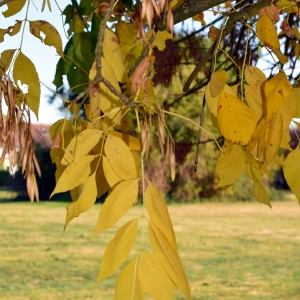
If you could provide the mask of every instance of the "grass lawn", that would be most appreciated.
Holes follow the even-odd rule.
[[[194,300],[231,299],[300,299],[300,208],[295,200],[281,202],[273,202],[273,210],[257,202],[243,203],[210,203],[186,205],[171,205],[170,212],[176,233],[180,255],[189,279]],[[92,287],[98,275],[100,259],[109,240],[113,238],[116,227],[89,240],[87,238],[94,228],[101,205],[96,205],[88,212],[72,221],[64,233],[63,228],[65,211],[63,203],[51,202],[31,203],[0,203],[0,234],[1,238],[0,249],[0,298],[9,300],[44,299],[99,299],[107,300],[114,299],[113,292],[116,276],[101,282],[94,290]],[[128,220],[141,214],[142,206],[135,206],[124,218]],[[181,293],[176,291],[174,299],[185,299]]]

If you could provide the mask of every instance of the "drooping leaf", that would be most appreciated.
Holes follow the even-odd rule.
[[[145,204],[151,220],[162,232],[168,240],[171,245],[176,252],[177,248],[176,240],[171,220],[169,216],[168,209],[166,203],[162,194],[161,193],[152,182],[148,181],[148,185],[145,194]]]
[[[8,36],[13,36],[17,34],[20,31],[21,27],[23,21],[16,20],[16,24],[14,26],[10,26],[6,29],[0,29],[0,42],[1,44],[4,40],[5,33],[6,34],[10,35]]]
[[[271,208],[272,208],[270,200],[267,192],[265,188],[262,183],[256,180],[254,180],[253,190],[253,194],[258,201],[259,202],[265,204]]]
[[[155,37],[154,40],[151,45],[151,48],[157,47],[159,51],[163,51],[165,49],[166,45],[166,40],[172,40],[173,38],[171,34],[171,33],[166,30],[162,31],[159,31],[155,33]],[[146,37],[149,40],[151,37],[153,33],[153,30],[151,29],[147,32]]]
[[[144,299],[144,289],[142,286],[138,277],[138,270],[137,272],[138,264],[137,257],[136,257],[121,271],[117,279],[115,290],[115,300],[139,300]]]
[[[5,18],[12,16],[18,13],[24,6],[27,1],[28,0],[15,0],[8,3],[7,4],[8,9],[1,14],[3,14]]]
[[[100,212],[98,221],[95,229],[91,235],[91,237],[97,234],[110,228],[137,202],[138,187],[138,183],[139,179],[134,179],[130,180],[126,180],[121,182],[113,188],[108,196],[105,201],[102,207]]]
[[[94,204],[96,200],[97,194],[97,188],[96,181],[95,172],[85,180],[83,181],[81,194],[79,196],[77,201],[73,202],[66,207],[67,212],[66,213],[66,217],[64,229],[66,229],[67,225],[74,219],[72,218],[78,217],[81,213],[85,212],[91,208]]]
[[[285,103],[284,105],[280,110],[282,115],[283,121],[283,130],[284,130],[289,127],[293,118],[294,113],[296,109],[297,94],[296,93],[294,88],[290,93],[285,99]]]
[[[294,88],[295,97],[296,103],[296,107],[295,111],[293,115],[294,118],[300,118],[300,88]]]
[[[280,148],[290,150],[290,151],[292,150],[290,144],[291,138],[290,133],[290,129],[288,128],[290,127],[286,128],[283,132],[282,138],[280,146]]]
[[[120,268],[127,258],[135,242],[138,231],[138,219],[133,219],[121,227],[120,227],[115,236],[109,243],[106,248],[101,262],[100,271],[96,284],[97,284],[102,280],[111,276]]]
[[[122,56],[121,51],[118,40],[116,36],[110,29],[106,29],[104,33],[103,47],[103,51],[104,57],[110,64],[112,68],[114,71],[116,77],[119,82],[123,82],[126,81],[127,77],[125,73],[125,69]]]
[[[123,180],[132,179],[137,177],[135,165],[133,157],[129,147],[119,138],[112,135],[107,135],[107,139],[105,143],[105,147],[104,148],[106,156],[110,164],[118,176]]]
[[[190,299],[191,299],[189,284],[185,272],[183,268],[179,257],[177,253],[170,244],[167,239],[163,234],[157,227],[157,226],[149,220],[149,224],[148,228],[151,244],[153,248],[155,254],[158,260],[174,284]]]
[[[265,160],[267,164],[271,162],[276,156],[278,152],[282,138],[283,130],[283,120],[281,111],[280,110],[276,113],[275,113],[271,121],[266,142],[266,147],[264,151],[264,154]]]
[[[103,155],[96,171],[96,175],[97,193],[97,198],[99,198],[105,194],[109,189],[110,187],[108,183],[104,174],[103,165]]]
[[[144,252],[141,252],[138,268],[138,273],[140,281],[146,292],[148,292],[154,299],[159,300],[172,300],[175,287],[163,268],[157,259],[155,255]]]
[[[14,63],[13,74],[14,80],[17,85],[19,80],[23,86],[25,83],[28,87],[28,91],[26,95],[26,103],[29,107],[35,114],[38,119],[38,115],[40,100],[41,89],[39,79],[34,65],[29,58],[25,56],[22,52],[19,52]]]
[[[124,142],[125,142],[128,147],[133,151],[141,151],[141,149],[140,140],[137,138],[131,135],[125,134],[121,132],[113,131],[109,131],[108,134],[119,138]]]
[[[285,165],[283,169],[285,178],[290,188],[293,192],[297,198],[300,205],[300,178],[299,174],[300,166],[300,149],[298,145],[295,150],[290,152],[285,160]]]
[[[267,115],[271,116],[277,112],[285,103],[285,98],[288,96],[292,89],[292,87],[286,76],[285,72],[280,72],[272,78],[266,82],[264,89],[266,99],[266,103]]]
[[[282,64],[284,64],[288,62],[288,58],[282,53],[280,49],[280,45],[278,37],[277,32],[271,19],[269,15],[265,14],[259,19],[256,25],[256,33],[258,38],[262,44],[262,45],[267,47],[271,49],[278,58]]]
[[[212,74],[210,82],[210,92],[212,96],[213,97],[217,97],[221,92],[224,88],[225,85],[228,80],[228,76],[225,70],[219,70],[221,71],[217,71]]]
[[[77,160],[81,157],[87,154],[97,144],[102,136],[103,132],[99,130],[93,129],[87,129],[82,131],[79,135],[75,136],[68,145],[65,151],[65,153],[61,162],[62,165],[66,165],[71,163],[75,160]]]
[[[252,87],[248,85],[244,85],[245,91],[246,100],[249,106],[253,111],[256,117],[256,120],[259,121],[262,116],[263,113],[262,100],[261,94],[257,94],[257,93]]]
[[[0,76],[3,76],[4,74],[8,69],[11,63],[16,50],[17,49],[8,49],[10,50],[5,50],[1,53],[0,66]]]
[[[47,21],[38,20],[36,21],[29,21],[30,27],[30,32],[36,37],[46,44],[46,45],[55,47],[57,53],[62,57],[64,57],[62,46],[62,40],[60,35],[54,26],[47,22]],[[45,36],[45,38],[44,39],[41,35],[41,31]]]
[[[121,179],[116,173],[110,164],[105,156],[103,156],[103,170],[106,180],[110,187],[114,187],[115,185],[121,181]]]
[[[232,142],[240,145],[244,145],[248,143],[255,129],[256,123],[256,118],[254,113],[246,104],[242,102],[237,98],[223,91],[221,91],[219,98],[217,115],[218,113],[218,124],[221,134],[228,140]]]
[[[216,164],[216,174],[220,180],[217,185],[219,187],[231,184],[240,178],[244,171],[244,156],[242,148],[240,145],[237,145],[225,140],[224,146],[226,149],[223,153],[221,152]]]
[[[91,156],[84,156],[80,158],[77,162],[74,162],[69,165],[68,165],[59,178],[59,179],[54,190],[50,196],[50,199],[54,194],[63,192],[68,191],[76,187],[81,183],[87,179],[90,174],[91,170],[90,163],[98,156],[94,155],[89,155]]]
[[[258,68],[254,66],[250,66],[246,65],[245,68],[245,77],[248,84],[258,93],[259,93],[260,87],[263,82],[267,80],[266,75]]]

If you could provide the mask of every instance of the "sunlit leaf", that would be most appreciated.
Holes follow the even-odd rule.
[[[259,202],[265,204],[271,208],[272,208],[270,200],[267,192],[265,188],[262,183],[256,180],[254,180],[253,190],[253,194],[258,201]]]
[[[259,92],[260,87],[263,82],[267,80],[267,79],[264,73],[258,68],[254,66],[250,66],[246,65],[245,68],[245,77],[248,84],[257,92]]]
[[[91,237],[95,235],[112,227],[132,206],[136,204],[137,200],[138,188],[138,183],[139,179],[135,179],[131,180],[127,180],[121,182],[113,188],[108,196],[105,201],[102,207],[100,212],[98,221],[95,229],[91,235]]]
[[[295,111],[293,115],[294,118],[300,118],[300,88],[294,88],[295,97],[296,103],[296,107]]]
[[[24,6],[27,1],[28,0],[13,0],[15,1],[8,2],[7,5],[8,9],[1,14],[3,14],[5,18],[12,16],[19,12]]]
[[[115,185],[121,181],[121,179],[116,173],[110,164],[105,156],[102,157],[103,161],[103,170],[106,180],[110,187],[114,187]]]
[[[144,252],[142,252],[140,256],[138,268],[138,273],[140,281],[146,292],[148,292],[154,299],[159,300],[172,300],[175,287],[163,268],[157,259],[155,255]]]
[[[218,123],[221,134],[228,140],[232,142],[237,144],[244,145],[248,143],[255,129],[256,123],[256,118],[254,113],[246,104],[242,102],[237,98],[223,91],[220,94],[218,102]]]
[[[133,219],[121,227],[120,227],[115,236],[108,244],[105,251],[101,262],[100,271],[96,284],[97,284],[102,280],[111,276],[120,268],[127,258],[135,242],[138,231],[138,219]]]
[[[155,37],[154,40],[151,45],[152,48],[157,47],[159,51],[163,51],[165,49],[166,45],[166,40],[172,40],[173,38],[171,34],[166,30],[162,31],[159,31],[155,33]],[[153,33],[153,30],[151,29],[147,32],[146,37],[149,40]]]
[[[224,88],[225,85],[228,80],[228,76],[225,70],[219,70],[221,71],[217,71],[212,74],[210,82],[210,92],[212,96],[213,97],[217,97],[221,92]]]
[[[296,90],[292,90],[289,95],[285,98],[285,102],[284,106],[280,109],[282,115],[283,121],[283,130],[284,130],[289,127],[293,118],[296,108],[297,95],[295,91]]]
[[[141,149],[140,140],[137,138],[131,135],[125,134],[121,132],[113,131],[109,131],[108,134],[119,138],[124,142],[126,143],[126,145],[131,149],[129,150],[137,151],[141,151]]]
[[[103,195],[108,191],[110,186],[109,185],[104,174],[103,165],[103,157],[105,156],[102,156],[102,158],[100,162],[96,171],[96,175],[97,193],[97,198],[99,198]],[[108,161],[107,164],[109,164]]]
[[[262,116],[263,112],[262,103],[262,99],[261,94],[257,94],[255,90],[250,86],[248,85],[246,85],[244,86],[245,90],[245,94],[247,103],[249,106],[253,111],[256,117],[257,122]]]

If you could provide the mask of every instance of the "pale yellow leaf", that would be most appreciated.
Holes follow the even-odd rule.
[[[163,268],[157,259],[155,255],[144,252],[141,252],[138,268],[138,274],[140,281],[146,292],[147,292],[156,300],[172,300],[175,287]]]
[[[299,174],[300,166],[300,150],[298,145],[295,150],[290,152],[285,160],[285,165],[283,169],[285,178],[290,188],[297,198],[300,205],[300,178]]]
[[[300,118],[300,88],[294,88],[295,97],[296,103],[296,107],[295,111],[293,115],[294,118]]]
[[[63,50],[62,40],[60,35],[59,33],[54,26],[47,22],[47,21],[38,20],[36,21],[29,21],[30,27],[30,32],[36,37],[46,44],[46,45],[55,47],[57,53],[62,57],[64,57]],[[45,38],[41,36],[41,31],[45,36]]]
[[[112,135],[107,135],[107,137],[104,148],[105,153],[108,160],[110,164],[118,176],[123,180],[132,179],[137,177],[135,164],[130,148],[119,138]]]
[[[290,151],[292,150],[290,146],[290,143],[291,139],[289,127],[287,128],[283,131],[283,133],[282,138],[280,146],[280,148],[290,150]]]
[[[262,106],[262,101],[261,94],[257,94],[254,89],[250,86],[246,85],[244,85],[245,91],[246,100],[249,106],[253,111],[256,117],[257,122],[262,116],[263,111]]]
[[[225,140],[225,143],[223,147],[225,146],[229,148],[230,146],[230,151],[223,153],[225,154],[221,153],[216,163],[216,174],[220,179],[217,185],[219,187],[232,184],[234,182],[239,179],[239,178],[244,172],[244,156],[242,148],[240,145],[237,145]]]
[[[280,110],[276,113],[275,113],[271,121],[268,133],[268,135],[266,143],[266,147],[264,151],[265,162],[268,164],[269,163],[275,158],[278,152],[280,145],[283,133],[283,120],[281,111]]]
[[[5,18],[12,16],[18,13],[24,6],[27,1],[28,0],[15,0],[8,3],[7,4],[8,9],[1,14],[3,14]]]
[[[141,169],[141,157],[139,152],[135,151],[131,151],[132,155],[133,156],[136,168],[137,177],[141,176],[140,175]]]
[[[256,166],[250,163],[246,163],[245,166],[245,173],[250,179],[255,180],[261,182],[262,182],[263,179],[261,173],[256,167]]]
[[[258,93],[260,89],[261,84],[265,81],[267,80],[267,79],[264,73],[258,68],[254,66],[250,66],[246,65],[245,68],[245,77],[248,84]]]
[[[90,176],[83,182],[82,187],[82,191],[77,201],[73,202],[66,207],[67,212],[66,213],[66,217],[64,229],[66,229],[67,225],[71,222],[73,218],[78,217],[81,213],[85,212],[91,208],[94,204],[96,200],[97,194],[97,189],[95,173],[94,173]]]
[[[228,80],[228,76],[225,70],[219,70],[221,71],[217,71],[212,74],[210,82],[210,92],[212,96],[212,97],[216,97],[220,94]]]
[[[157,227],[157,226],[149,220],[149,224],[148,228],[151,244],[155,254],[158,260],[174,284],[191,300],[191,296],[189,284],[187,277],[183,268],[179,257],[177,253],[170,244],[167,239],[163,234]]]
[[[19,52],[14,63],[13,74],[14,79],[15,83],[19,85],[18,81],[20,81],[21,85],[26,84],[28,88],[28,91],[26,95],[26,103],[29,107],[35,114],[38,119],[38,114],[40,101],[40,97],[41,89],[39,79],[34,65],[29,58],[28,58],[21,52]]]
[[[142,286],[138,277],[137,264],[138,264],[137,257],[136,257],[122,270],[117,279],[115,290],[115,300],[143,300],[144,298],[144,289]]]
[[[286,76],[285,72],[280,72],[272,78],[265,83],[264,91],[265,93],[266,100],[267,116],[271,116],[277,112],[285,103],[285,99],[290,93],[292,89],[292,87]]]
[[[121,182],[112,189],[105,201],[101,209],[96,227],[94,231],[91,235],[91,237],[95,235],[112,227],[132,206],[136,204],[137,200],[138,192],[138,183],[139,179],[135,179],[131,180],[127,180]]]
[[[138,220],[137,218],[130,221],[121,227],[120,227],[115,236],[108,244],[105,251],[101,262],[100,271],[96,284],[97,284],[102,280],[111,276],[120,268],[127,258],[135,242],[138,231]]]
[[[151,220],[161,231],[165,236],[176,252],[177,252],[177,247],[176,240],[171,220],[169,216],[168,209],[164,198],[160,191],[156,187],[152,182],[148,181],[148,185],[145,194],[145,204]]]
[[[256,25],[256,33],[258,38],[262,44],[262,45],[267,47],[273,51],[280,61],[283,64],[288,62],[288,58],[282,53],[280,49],[280,45],[276,29],[269,15],[265,14],[259,19]]]
[[[118,81],[123,82],[127,80],[127,78],[124,65],[121,51],[118,40],[116,36],[110,29],[106,28],[104,34],[103,46],[103,50],[104,58],[108,61],[112,68]]]
[[[93,129],[85,129],[87,130],[83,130],[80,134],[75,136],[68,145],[65,151],[65,153],[61,162],[62,165],[66,165],[72,163],[75,159],[75,161],[79,159],[81,157],[85,155],[94,148],[99,141],[102,136],[103,132],[99,130]]]
[[[254,196],[258,201],[259,202],[265,204],[271,208],[272,208],[268,193],[267,192],[265,188],[262,183],[256,180],[254,180],[253,190],[253,194]]]
[[[296,104],[297,98],[295,90],[292,90],[289,95],[285,98],[285,102],[284,106],[280,109],[282,115],[283,121],[283,130],[284,130],[289,127],[293,118],[294,113],[296,109]]]
[[[139,139],[135,137],[121,132],[113,131],[109,131],[108,134],[119,138],[124,141],[129,148],[134,151],[141,151],[140,141]]]
[[[78,186],[81,183],[87,179],[90,174],[91,170],[90,163],[98,156],[92,155],[88,156],[81,157],[77,162],[74,162],[66,167],[63,172],[59,178],[59,179],[54,190],[50,196],[50,198],[55,194],[71,190]]]
[[[223,91],[220,94],[218,104],[218,124],[221,134],[228,140],[232,142],[237,144],[244,145],[248,143],[255,129],[256,123],[256,118],[254,113],[246,104],[242,102],[237,98]]]
[[[118,176],[112,167],[109,163],[106,157],[104,155],[103,158],[103,170],[106,180],[110,187],[114,187],[115,185],[121,181],[120,177]]]

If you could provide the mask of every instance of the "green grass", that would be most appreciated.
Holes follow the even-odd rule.
[[[300,299],[300,260],[299,249],[300,235],[299,231],[300,209],[295,200],[283,202],[274,202],[272,210],[258,203],[210,203],[186,205],[171,205],[170,212],[176,233],[180,255],[189,279],[194,300],[233,299]],[[99,299],[107,300],[114,299],[113,292],[116,276],[101,282],[96,289],[91,289],[98,275],[100,259],[109,240],[113,238],[116,228],[88,240],[88,235],[93,231],[101,205],[96,205],[88,212],[72,221],[65,233],[63,230],[65,203],[49,202],[36,203],[0,203],[1,236],[0,249],[0,299],[16,300],[47,299]],[[141,213],[141,206],[136,206],[124,218],[128,220]],[[185,299],[180,292],[176,290],[175,299]]]

